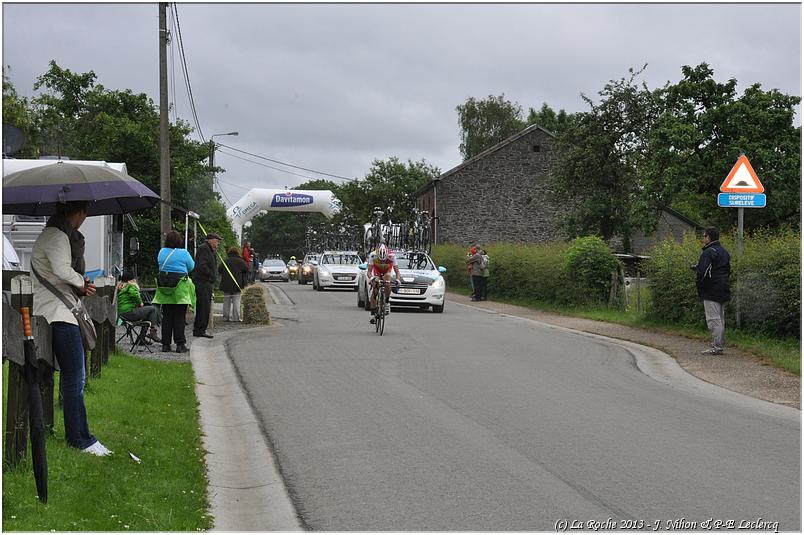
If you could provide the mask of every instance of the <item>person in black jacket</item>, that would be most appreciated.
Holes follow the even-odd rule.
[[[710,227],[705,230],[703,237],[703,248],[697,265],[690,266],[696,271],[696,281],[699,297],[703,302],[707,324],[712,337],[711,347],[700,352],[703,354],[718,355],[723,353],[725,342],[725,304],[731,299],[730,288],[730,255],[722,246],[719,241],[719,230],[714,227]]]
[[[213,338],[213,335],[207,333],[212,305],[214,286],[218,272],[218,265],[216,255],[216,250],[220,242],[220,236],[214,233],[209,233],[206,237],[206,241],[198,247],[195,260],[195,268],[192,273],[192,278],[196,288],[196,306],[193,336],[198,337]]]
[[[240,322],[240,305],[241,291],[246,285],[248,278],[249,270],[249,266],[241,256],[238,247],[232,246],[227,250],[227,257],[219,268],[219,273],[221,277],[220,288],[224,293],[223,308],[223,317],[224,321]]]

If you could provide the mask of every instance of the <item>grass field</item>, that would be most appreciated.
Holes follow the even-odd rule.
[[[89,382],[85,394],[90,429],[114,454],[103,459],[65,446],[61,409],[56,407],[55,434],[47,439],[49,472],[49,500],[46,506],[38,501],[30,462],[27,458],[13,470],[3,472],[3,497],[2,530],[9,531],[192,531],[209,529],[211,525],[208,509],[204,461],[192,369],[190,363],[175,363],[141,359],[123,354],[113,354],[102,370],[102,376]],[[3,393],[7,392],[8,363],[3,365]],[[143,461],[137,464],[129,455],[129,451]]]

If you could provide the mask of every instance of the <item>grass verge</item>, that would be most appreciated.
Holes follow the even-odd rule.
[[[49,437],[46,444],[49,469],[49,500],[46,506],[38,501],[29,457],[14,469],[3,474],[2,531],[193,531],[210,529],[212,522],[208,512],[207,487],[193,372],[190,363],[176,363],[141,359],[123,354],[112,354],[100,378],[90,380],[84,392],[90,429],[114,454],[103,459],[69,447],[65,444],[62,411],[56,407],[54,436]],[[3,393],[7,392],[8,364],[3,365]],[[129,456],[129,451],[142,460],[140,465]]]
[[[625,311],[598,306],[572,307],[523,298],[494,298],[495,301],[568,316],[579,317],[683,336],[694,339],[709,340],[708,331],[691,327],[650,320],[637,310]],[[766,359],[770,365],[801,376],[801,341],[793,338],[776,338],[745,330],[727,329],[728,344],[739,349]],[[470,295],[470,289],[461,287],[451,287],[448,291],[464,295]]]

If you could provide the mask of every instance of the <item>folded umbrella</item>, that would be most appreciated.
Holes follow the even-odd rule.
[[[47,503],[48,497],[48,469],[45,439],[45,430],[43,420],[43,406],[40,388],[41,375],[44,362],[40,363],[37,358],[35,345],[31,330],[30,315],[28,307],[22,307],[21,312],[23,317],[25,362],[24,369],[24,376],[28,391],[28,402],[29,424],[33,471],[39,500],[43,503]]]
[[[159,195],[131,176],[117,171],[106,165],[81,164],[59,161],[52,164],[32,168],[12,173],[3,177],[3,212],[7,214],[45,216],[55,214],[58,204],[73,201],[91,201],[88,215],[121,214],[153,207],[160,199]]]

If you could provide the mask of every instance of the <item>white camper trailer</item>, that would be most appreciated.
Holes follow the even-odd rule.
[[[109,275],[119,278],[123,268],[123,224],[121,215],[89,216],[79,230],[86,238],[85,258],[86,262],[86,276],[91,280],[100,275]],[[20,265],[19,270],[30,271],[30,257],[33,244],[45,226],[47,218],[40,216],[27,216],[3,214],[3,235],[10,241],[19,257]],[[55,163],[53,159],[30,160],[24,159],[2,159],[3,177],[14,172]],[[99,161],[70,160],[71,163],[106,166],[127,175],[126,163],[110,163]]]

